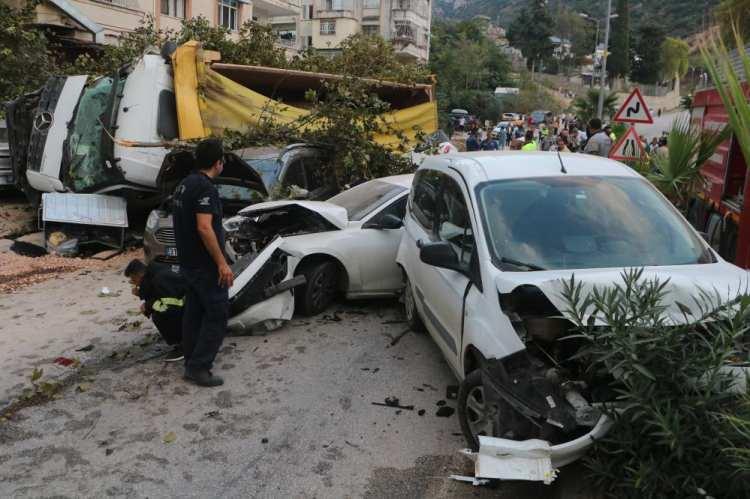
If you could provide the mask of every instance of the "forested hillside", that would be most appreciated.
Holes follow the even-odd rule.
[[[644,17],[653,19],[665,28],[667,35],[681,37],[700,31],[704,16],[719,3],[719,0],[632,0],[630,4],[631,26],[636,28]],[[507,27],[526,0],[434,0],[434,12],[437,17],[445,19],[468,19],[478,15],[488,16],[498,25]],[[603,17],[607,2],[600,0],[549,0],[549,8],[554,13],[560,4],[597,17]]]

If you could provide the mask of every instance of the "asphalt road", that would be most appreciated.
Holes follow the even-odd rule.
[[[472,464],[456,452],[465,446],[456,417],[436,417],[439,401],[455,408],[455,400],[446,400],[446,387],[457,382],[429,336],[409,332],[393,347],[390,340],[405,329],[397,304],[390,302],[340,304],[316,319],[296,318],[284,327],[265,336],[228,337],[219,356],[216,371],[227,379],[225,386],[213,389],[199,388],[182,381],[180,366],[162,362],[163,346],[154,340],[153,328],[132,315],[137,304],[115,269],[94,273],[69,275],[0,297],[0,354],[5,367],[0,400],[11,401],[28,383],[32,368],[43,367],[44,376],[61,380],[63,387],[56,399],[22,409],[0,424],[0,497],[389,497],[588,497],[577,470],[564,470],[555,487],[507,481],[492,489],[451,481],[449,474],[472,474]],[[398,397],[402,405],[414,405],[414,411],[371,405],[390,396]],[[54,366],[56,356],[77,357],[81,366]],[[106,284],[116,296],[99,298],[97,291]],[[76,352],[86,345],[94,345],[89,352]]]

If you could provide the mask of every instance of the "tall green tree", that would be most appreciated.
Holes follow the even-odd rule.
[[[610,41],[610,53],[607,62],[607,69],[611,77],[620,77],[627,76],[630,72],[631,67],[630,50],[629,0],[617,0],[616,11],[617,16],[612,22],[612,33]]]
[[[34,90],[43,84],[47,77],[54,73],[54,59],[49,55],[47,39],[42,31],[31,27],[36,15],[35,10],[36,2],[26,2],[16,9],[5,2],[0,2],[0,58],[3,67],[0,73],[0,103],[16,97],[20,94]],[[0,104],[0,116],[4,113],[3,108]]]
[[[528,4],[524,6],[509,27],[507,35],[511,45],[520,49],[527,62],[528,69],[533,72],[538,63],[551,55],[554,47],[549,37],[553,34],[554,22],[548,11],[546,0],[529,0]]]
[[[733,27],[737,28],[743,39],[750,39],[750,0],[722,0],[714,12],[720,31],[724,43],[731,46],[734,42]]]
[[[663,29],[656,23],[648,22],[641,25],[638,31],[638,41],[636,47],[636,56],[631,73],[632,80],[640,83],[651,84],[658,82],[660,77],[662,68],[661,63],[661,47],[665,37]]]
[[[662,76],[664,79],[681,78],[687,73],[689,66],[689,46],[685,41],[675,38],[667,37],[662,44],[661,51]]]

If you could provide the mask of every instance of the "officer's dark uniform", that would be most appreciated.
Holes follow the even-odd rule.
[[[182,335],[186,369],[191,370],[211,369],[215,358],[225,336],[229,310],[228,289],[219,285],[218,267],[206,249],[197,230],[196,213],[205,213],[212,214],[212,226],[220,246],[223,250],[225,242],[222,224],[222,208],[218,192],[210,178],[203,173],[194,172],[184,179],[176,189],[173,198],[174,214],[174,226],[181,272],[187,284],[187,290],[184,309]]]
[[[153,263],[148,265],[139,286],[138,295],[145,302],[146,312],[150,316],[165,342],[170,345],[180,344],[182,337],[182,329],[183,307],[187,286],[182,276],[170,268]]]

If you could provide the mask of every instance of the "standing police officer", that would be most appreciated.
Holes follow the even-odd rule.
[[[223,379],[211,373],[213,363],[225,335],[229,310],[228,289],[233,283],[233,273],[226,260],[223,250],[225,242],[222,221],[222,208],[219,196],[212,180],[223,171],[223,147],[218,139],[206,139],[199,143],[195,152],[195,165],[197,169],[185,178],[176,189],[173,197],[175,234],[181,271],[188,285],[185,302],[183,321],[183,347],[185,358],[185,369],[184,378],[201,386],[218,386],[223,384]]]

